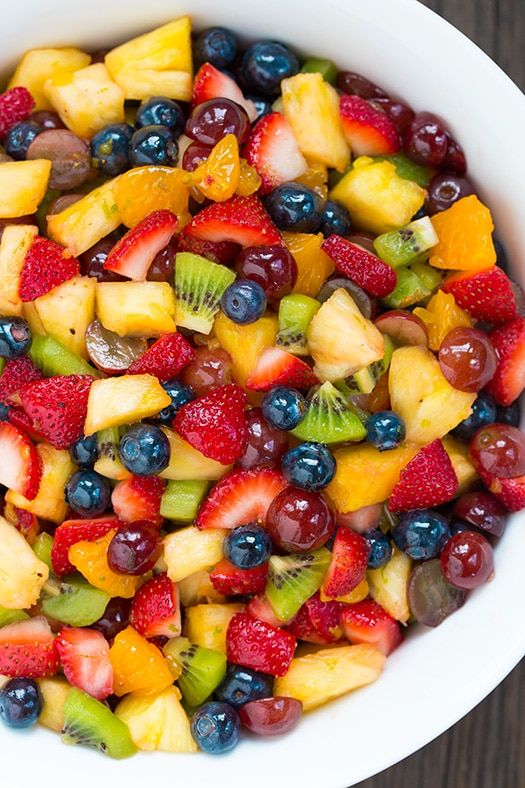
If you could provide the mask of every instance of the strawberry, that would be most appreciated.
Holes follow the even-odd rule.
[[[220,593],[226,596],[233,595],[259,594],[265,590],[268,573],[268,563],[251,569],[242,569],[235,566],[226,559],[222,559],[214,568],[210,574],[210,580],[215,589]]]
[[[33,419],[29,416],[21,406],[9,404],[8,406],[4,405],[6,412],[3,418],[11,424],[28,435],[32,440],[41,442],[46,440],[44,435],[40,431],[36,429]]]
[[[192,104],[194,106],[215,98],[227,98],[242,106],[247,113],[250,121],[253,122],[257,116],[257,112],[254,104],[251,100],[245,99],[244,95],[234,79],[218,69],[210,63],[206,62],[199,69],[194,78],[192,96]]]
[[[112,530],[117,530],[122,526],[122,522],[116,517],[110,516],[93,519],[66,520],[56,528],[51,553],[51,560],[54,573],[59,576],[76,571],[68,559],[69,548],[81,541],[93,541],[105,535]]]
[[[160,382],[164,382],[174,377],[195,358],[195,351],[186,339],[179,333],[171,333],[161,337],[152,345],[135,361],[128,368],[126,374],[143,374],[148,373],[156,376]]]
[[[246,611],[253,617],[261,620],[275,627],[279,627],[286,622],[284,622],[277,618],[269,601],[264,595],[259,595],[251,598],[246,607]]]
[[[111,498],[113,508],[116,515],[124,522],[132,522],[140,520],[145,520],[159,527],[163,522],[163,518],[160,514],[160,506],[165,487],[165,481],[156,476],[131,476],[115,484]]]
[[[28,118],[35,105],[35,102],[30,92],[25,87],[19,86],[9,89],[0,95],[0,138],[3,138],[10,129],[16,124]]]
[[[4,515],[5,519],[12,523],[23,536],[30,545],[34,544],[36,538],[40,532],[40,524],[37,517],[32,513],[14,506],[6,502],[4,509]]]
[[[319,644],[329,644],[341,640],[342,632],[339,622],[340,613],[343,605],[336,601],[321,602],[319,593],[317,593],[304,603],[293,620],[293,621],[285,628],[299,639],[307,642]]]
[[[519,306],[511,283],[504,271],[496,265],[491,268],[474,272],[469,271],[454,273],[447,276],[441,286],[442,291],[453,295],[457,304],[475,319],[494,324],[501,324],[519,317]]]
[[[168,210],[159,210],[151,213],[125,234],[113,247],[105,260],[103,268],[109,270],[136,281],[145,281],[150,266],[157,254],[167,246],[175,232],[178,221],[176,215]]]
[[[294,654],[296,643],[296,637],[259,619],[255,619],[246,613],[237,613],[232,618],[228,627],[226,640],[228,661],[257,671],[261,671],[274,676],[283,676],[287,672]]]
[[[450,459],[442,444],[441,440],[437,439],[421,449],[401,472],[399,480],[393,490],[389,502],[390,511],[399,512],[437,506],[452,499],[458,490],[458,480]]]
[[[87,628],[65,627],[58,633],[56,640],[56,646],[59,654],[63,672],[71,685],[77,687],[98,700],[104,700],[113,692],[113,670],[109,655],[109,644],[99,631]]]
[[[42,471],[40,458],[34,445],[28,436],[22,431],[10,423],[0,421],[0,483],[31,500],[36,497],[39,487]]]
[[[280,472],[267,468],[246,471],[238,470],[232,471],[215,485],[200,508],[196,520],[196,526],[201,529],[212,528],[232,529],[240,525],[258,521],[264,523],[268,509],[273,500],[288,484]]]
[[[46,438],[52,445],[59,449],[69,448],[74,442],[83,436],[84,424],[87,412],[87,405],[89,393],[93,380],[92,376],[84,375],[62,375],[32,382],[24,385],[20,391],[21,404],[28,415],[33,421],[35,426]]]
[[[308,389],[319,383],[311,367],[303,360],[277,347],[265,349],[257,360],[254,368],[248,378],[246,384],[248,388],[257,391],[267,391],[278,384],[303,389]]]
[[[332,557],[323,586],[323,592],[325,596],[334,598],[348,594],[365,578],[367,568],[369,552],[369,546],[366,540],[359,534],[346,527],[340,527],[336,533],[332,550]]]
[[[488,335],[496,352],[498,360],[496,371],[492,379],[485,389],[493,396],[497,403],[503,406],[509,406],[519,397],[525,387],[525,318],[518,317],[510,322],[494,330]]]
[[[400,141],[398,132],[395,125],[383,111],[373,106],[366,100],[356,95],[342,95],[340,99],[340,113],[344,134],[355,156],[374,156],[395,154],[400,148]]]
[[[331,234],[323,243],[321,248],[333,261],[339,271],[345,276],[349,278],[361,287],[372,296],[381,298],[385,297],[395,289],[397,278],[396,271],[378,257],[362,247],[336,234]]]
[[[20,275],[19,292],[20,299],[24,302],[30,302],[43,295],[64,282],[78,275],[80,271],[78,260],[74,257],[66,257],[62,246],[46,238],[36,236],[25,257]]]
[[[484,477],[484,481],[487,487],[506,508],[509,512],[516,512],[525,509],[525,476],[509,478]]]
[[[190,252],[201,256],[216,263],[228,266],[233,265],[241,249],[238,243],[227,241],[215,242],[194,237],[186,234],[185,229],[177,236],[177,248],[178,252]]]
[[[55,644],[55,639],[48,622],[42,615],[33,618],[6,625],[0,629],[0,673],[10,677],[36,678],[53,676],[57,671],[59,666],[58,655]]]
[[[185,228],[185,235],[205,241],[209,241],[217,243],[227,241],[237,243],[243,247],[278,244],[283,242],[279,231],[270,218],[259,199],[254,196],[245,197],[235,196],[224,202],[211,204],[196,214],[193,219]]]
[[[300,150],[289,123],[285,116],[278,112],[273,112],[261,118],[255,125],[244,150],[244,154],[249,164],[255,167],[262,180],[260,194],[266,194],[284,182],[294,180],[305,172],[308,165]]]
[[[402,641],[401,627],[398,622],[373,600],[366,599],[354,604],[344,605],[340,615],[340,621],[345,637],[353,644],[367,643],[373,646],[387,657]]]
[[[162,636],[169,638],[178,637],[181,632],[181,618],[179,596],[177,585],[172,582],[165,573],[157,575],[145,583],[137,592],[132,600],[130,623],[140,634],[147,638]]]
[[[6,361],[4,368],[0,376],[0,400],[6,400],[19,391],[22,386],[26,383],[42,379],[44,374],[36,367],[28,356],[22,356],[20,357]]]
[[[247,438],[247,424],[245,412],[246,394],[240,387],[234,384],[228,384],[216,388],[204,395],[184,405],[176,414],[173,425],[177,432],[192,446],[206,456],[226,465],[233,463],[243,454]]]

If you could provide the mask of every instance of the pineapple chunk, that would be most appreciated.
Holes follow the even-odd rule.
[[[340,288],[334,292],[313,317],[308,327],[307,334],[308,346],[315,363],[314,371],[320,380],[337,380],[348,376],[368,365],[383,358],[384,354],[384,338],[371,321],[364,317],[353,299],[346,290]]]
[[[170,443],[170,459],[167,468],[159,474],[163,478],[175,481],[184,481],[201,480],[214,481],[221,478],[232,468],[205,456],[185,441],[176,433],[168,428],[162,428]]]
[[[362,644],[324,649],[293,659],[285,676],[274,680],[274,695],[294,698],[302,702],[304,711],[310,710],[351,691],[371,683],[377,679],[381,673],[386,659],[384,655],[370,645]]]
[[[111,427],[131,424],[154,415],[171,403],[171,399],[154,375],[147,374],[140,375],[127,375],[93,381],[89,395],[87,413],[84,430],[86,436]]]
[[[284,113],[290,124],[301,151],[306,157],[343,172],[348,165],[350,158],[350,151],[344,134],[339,111],[339,97],[334,88],[323,80],[321,73],[300,73],[282,81],[281,85]]]
[[[476,394],[460,391],[449,384],[441,371],[438,361],[432,353],[423,347],[401,347],[394,351],[391,361],[389,373],[389,389],[392,409],[401,416],[405,424],[407,441],[425,445],[449,432],[470,415]]]
[[[19,296],[19,281],[21,272],[26,254],[35,236],[38,232],[38,227],[31,225],[22,225],[15,224],[4,227],[0,243],[0,315],[5,316],[21,316],[23,312],[23,305]]]
[[[223,542],[227,532],[223,530],[213,529],[199,530],[194,526],[189,526],[169,534],[163,541],[164,553],[164,560],[167,566],[167,574],[173,582],[178,582],[202,570],[208,569],[220,561],[223,556]]]
[[[46,192],[51,169],[51,161],[44,159],[36,159],[28,161],[0,162],[0,219],[17,218],[35,213]]]
[[[444,447],[450,459],[458,480],[458,487],[455,498],[467,492],[479,481],[479,477],[469,455],[468,445],[461,442],[451,435],[446,435],[442,441]]]
[[[88,359],[85,338],[87,328],[95,317],[95,302],[96,280],[88,277],[77,276],[54,288],[48,293],[40,297],[33,302],[45,333],[56,339],[76,354],[84,358]]]
[[[104,327],[123,336],[138,336],[157,337],[176,331],[175,316],[175,300],[173,288],[166,282],[104,282],[97,284],[96,295],[96,309],[98,318]]]
[[[235,382],[244,387],[249,376],[253,370],[260,354],[266,349],[275,345],[278,329],[278,320],[276,315],[268,313],[255,322],[245,325],[236,324],[220,311],[214,323],[213,331],[222,348],[226,350],[231,356],[233,365],[232,370],[232,376]]]
[[[76,469],[67,450],[59,450],[45,443],[41,443],[36,447],[42,463],[42,476],[37,496],[33,500],[29,501],[21,495],[13,490],[8,490],[5,497],[6,502],[31,513],[43,519],[58,523],[62,522],[65,518],[67,509],[64,490],[66,482]]]
[[[327,596],[324,592],[324,586],[321,586],[320,591],[320,598],[322,602],[326,602],[335,600],[347,604],[354,604],[363,600],[369,595],[369,588],[367,580],[363,579],[353,590],[345,595],[334,597]]]
[[[412,566],[412,559],[394,546],[392,557],[386,565],[378,569],[368,570],[367,575],[370,596],[379,604],[394,618],[404,624],[408,622],[410,615],[408,600],[408,583]]]
[[[23,316],[27,321],[33,335],[37,334],[41,335],[45,335],[45,331],[41,320],[35,307],[34,302],[25,302],[23,305]]]
[[[231,617],[244,609],[243,605],[236,603],[227,604],[204,604],[187,608],[185,612],[186,616],[183,630],[183,634],[194,644],[217,651],[221,653],[226,653],[226,634]]]
[[[133,742],[140,750],[149,751],[155,750],[174,753],[183,753],[196,752],[198,748],[191,734],[189,720],[180,702],[181,694],[176,686],[171,686],[159,694],[147,697],[131,694],[124,698],[119,704],[115,712],[116,716],[128,726]]]
[[[37,602],[41,591],[49,576],[49,567],[38,558],[20,532],[4,518],[0,516],[0,605],[10,610],[17,610],[29,608]]]
[[[192,68],[191,25],[189,17],[184,16],[127,42],[110,51],[106,56],[105,63],[112,77],[124,92],[125,98],[141,100],[156,95],[183,101],[190,101],[192,90]]]
[[[48,728],[57,732],[61,732],[64,725],[64,707],[72,686],[63,678],[59,677],[36,679],[43,699],[43,708],[38,720],[40,724]]]
[[[73,72],[56,74],[45,83],[45,94],[65,125],[80,137],[89,138],[107,125],[124,121],[124,94],[121,88],[111,80],[110,74],[104,64],[96,63]]]
[[[35,110],[49,110],[53,108],[44,91],[44,86],[47,80],[61,74],[68,74],[88,66],[91,61],[91,56],[75,48],[69,47],[62,48],[46,48],[29,50],[21,59],[9,83],[9,87],[20,86],[26,87],[34,98],[36,105]]]
[[[200,570],[185,578],[178,582],[178,587],[181,605],[185,608],[203,603],[217,602],[221,602],[225,601],[224,596],[217,591],[211,582],[210,577],[210,573],[206,570]]]

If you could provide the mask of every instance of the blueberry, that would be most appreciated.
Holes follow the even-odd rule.
[[[412,216],[411,221],[415,221],[425,217],[428,216],[428,212],[424,206],[423,206]]]
[[[320,490],[327,486],[333,478],[336,470],[336,463],[334,457],[325,444],[310,442],[306,442],[287,451],[283,456],[281,464],[283,474],[290,484],[311,491]]]
[[[265,200],[266,209],[280,230],[307,233],[316,233],[321,225],[323,207],[321,199],[313,190],[302,184],[293,182],[288,182],[279,186],[268,195]]]
[[[507,407],[499,406],[496,407],[496,416],[494,420],[499,423],[505,423],[519,428],[521,420],[521,407],[518,399],[514,403]]]
[[[392,547],[389,539],[380,529],[374,529],[364,534],[364,538],[368,542],[370,549],[368,561],[368,567],[371,569],[376,569],[385,565],[389,560],[392,554]]]
[[[226,289],[221,298],[221,307],[226,316],[237,324],[243,325],[252,323],[258,320],[264,313],[266,309],[267,303],[265,292],[259,283],[251,280],[242,279],[234,282]]]
[[[191,387],[174,378],[162,383],[162,386],[169,395],[172,401],[172,403],[158,413],[154,420],[160,424],[171,426],[175,416],[182,406],[195,399],[195,393]]]
[[[194,56],[195,60],[198,65],[208,62],[219,69],[223,69],[233,64],[237,54],[238,46],[236,37],[233,32],[226,28],[222,27],[211,27],[201,32],[196,39],[194,45]]]
[[[254,95],[247,94],[246,98],[252,101],[255,107],[257,115],[256,119],[259,119],[273,111],[271,102],[263,97]]]
[[[240,666],[232,664],[228,668],[226,676],[215,692],[217,699],[236,708],[240,707],[246,703],[272,696],[273,681],[271,676]]]
[[[98,444],[96,435],[92,435],[92,436],[81,438],[72,445],[69,450],[71,458],[75,464],[82,468],[92,468],[98,458]]]
[[[43,706],[43,700],[37,683],[31,679],[21,678],[11,678],[0,691],[0,717],[8,727],[20,729],[28,727],[36,723]]]
[[[0,357],[8,360],[18,358],[25,354],[29,350],[32,340],[32,335],[28,323],[23,318],[17,317],[0,317]]]
[[[461,533],[467,531],[476,531],[477,529],[471,524],[459,518],[453,517],[450,523],[450,527],[451,537],[458,533]]]
[[[325,237],[335,234],[343,236],[349,235],[352,230],[352,223],[348,211],[342,204],[332,200],[330,200],[325,203],[320,229]]]
[[[300,66],[298,58],[287,46],[277,42],[264,41],[252,44],[245,52],[242,63],[243,78],[247,86],[251,89],[266,96],[275,97],[279,94],[281,81],[286,78],[295,75],[299,70]]]
[[[450,529],[447,519],[433,510],[422,509],[409,511],[401,516],[399,522],[392,531],[394,541],[398,548],[415,560],[426,560],[438,556],[451,535]]]
[[[266,393],[262,402],[262,408],[263,416],[269,424],[281,430],[290,430],[295,428],[302,420],[304,416],[306,408],[305,400],[301,393],[295,389],[282,386],[276,386]]]
[[[130,167],[129,149],[133,133],[133,127],[125,122],[107,126],[93,136],[90,143],[92,160],[92,164],[106,175],[118,175]]]
[[[405,437],[405,426],[402,418],[392,411],[379,411],[370,416],[366,422],[367,440],[374,446],[381,451],[390,450],[396,448]]]
[[[176,139],[171,130],[164,126],[160,125],[149,125],[135,131],[131,139],[130,156],[133,166],[154,165],[174,166],[178,158],[178,144]]]
[[[83,517],[95,517],[105,512],[109,505],[111,496],[111,489],[108,480],[104,477],[92,470],[80,470],[72,475],[66,485],[66,500],[74,511]]]
[[[14,125],[7,133],[4,143],[5,152],[15,160],[21,160],[25,159],[29,147],[33,141],[43,130],[40,124],[33,121],[23,121]]]
[[[133,474],[147,476],[158,474],[168,466],[170,455],[170,445],[167,437],[157,426],[146,424],[132,426],[121,439],[119,445],[119,455],[124,466]]]
[[[487,393],[481,392],[477,397],[472,406],[472,412],[468,417],[459,423],[453,431],[453,434],[461,440],[466,441],[470,441],[477,430],[483,426],[494,423],[496,419],[497,412],[495,403],[491,396]]]
[[[229,532],[223,544],[224,556],[235,566],[242,569],[251,569],[260,566],[269,560],[272,550],[272,542],[266,529],[256,524],[248,524],[240,526]]]
[[[146,126],[157,125],[163,126],[169,129],[178,137],[183,131],[186,121],[186,115],[180,104],[171,99],[163,97],[151,97],[141,103],[137,111],[135,122],[138,129]]]
[[[201,749],[210,754],[221,754],[234,748],[239,740],[239,729],[240,725],[238,715],[235,709],[230,704],[219,702],[209,702],[202,705],[194,714],[191,721],[191,730],[193,737]]]

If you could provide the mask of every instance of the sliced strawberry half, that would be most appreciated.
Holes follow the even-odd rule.
[[[29,436],[33,440],[39,442],[45,441],[46,439],[42,432],[36,429],[34,422],[31,418],[21,406],[9,404],[5,406],[6,408],[6,415],[5,417],[8,422]]]
[[[24,86],[18,86],[9,89],[0,95],[0,138],[3,138],[8,131],[16,124],[28,118],[30,114],[35,106],[35,100],[29,91]]]
[[[38,380],[27,384],[20,390],[20,397],[23,408],[32,420],[35,426],[46,438],[52,445],[59,449],[66,449],[83,436],[89,392],[94,378],[87,375],[64,375]]]
[[[276,385],[285,385],[302,389],[308,389],[315,385],[319,382],[312,369],[307,363],[296,356],[277,347],[266,349],[258,358],[256,364],[249,377],[246,384],[248,388],[257,391],[267,391]]]
[[[341,640],[343,634],[339,621],[340,613],[343,606],[340,602],[334,601],[321,602],[319,591],[303,605],[294,619],[286,628],[299,639],[308,642],[322,644],[329,644]]]
[[[210,580],[215,589],[220,593],[226,596],[237,595],[260,594],[265,590],[268,573],[268,563],[249,569],[242,569],[235,566],[226,559],[222,559],[214,568],[210,574]]]
[[[303,174],[308,166],[306,161],[300,150],[289,123],[285,116],[277,111],[263,117],[255,124],[244,150],[244,154],[249,164],[255,167],[262,180],[260,194],[266,194],[284,182],[291,181]]]
[[[442,444],[441,440],[437,439],[420,450],[401,472],[399,480],[393,490],[389,502],[389,509],[394,512],[400,512],[414,509],[431,507],[440,505],[452,499],[458,490],[458,480],[450,459]]]
[[[47,621],[43,616],[39,616],[4,626],[0,630],[0,674],[12,677],[35,678],[52,676],[57,672],[59,665],[59,660],[55,642],[55,638]]]
[[[283,242],[279,231],[270,218],[259,199],[254,196],[245,197],[235,196],[225,202],[211,204],[195,215],[192,221],[185,227],[185,235],[205,241],[211,241],[215,243],[228,241],[236,243],[243,247],[278,244]]]
[[[228,266],[232,265],[235,261],[241,249],[240,244],[230,241],[215,242],[194,237],[187,234],[185,228],[177,237],[177,248],[178,252],[190,252],[201,256],[216,263]]]
[[[351,592],[366,576],[369,552],[370,548],[367,541],[359,534],[346,527],[340,527],[336,533],[332,550],[332,557],[322,589],[324,596],[331,598],[343,596]]]
[[[333,261],[337,269],[345,276],[351,279],[368,293],[375,297],[383,298],[390,294],[395,288],[397,280],[396,271],[378,257],[362,247],[336,234],[331,234],[323,243],[321,248]]]
[[[113,692],[113,670],[109,655],[109,644],[99,631],[87,628],[68,627],[61,630],[56,639],[56,645],[65,677],[71,685],[77,687],[98,700],[104,700]]]
[[[276,615],[268,599],[263,595],[258,595],[251,598],[246,608],[247,611],[252,617],[260,619],[275,627],[279,627],[286,623],[280,620]]]
[[[482,271],[472,272],[460,272],[448,275],[441,286],[442,291],[453,295],[457,304],[475,319],[498,325],[519,317],[519,306],[511,282],[503,270],[497,266]]]
[[[237,84],[230,76],[219,70],[209,62],[205,62],[199,69],[194,78],[192,96],[192,103],[194,106],[215,98],[227,98],[235,102],[244,108],[248,115],[250,121],[253,122],[257,116],[257,111],[254,103],[250,100],[245,98],[241,90]]]
[[[369,156],[388,155],[396,153],[400,148],[400,140],[396,126],[383,111],[374,107],[366,100],[356,95],[342,95],[340,99],[340,114],[344,134],[355,156],[367,155]]]
[[[131,229],[117,242],[108,255],[103,266],[105,270],[109,270],[136,281],[145,281],[151,264],[158,253],[167,246],[175,232],[178,221],[176,215],[168,210],[161,210],[150,213],[141,222]]]
[[[505,507],[509,512],[516,512],[525,509],[525,476],[509,478],[484,477],[484,482],[488,488]]]
[[[237,613],[232,618],[227,629],[227,655],[228,661],[257,671],[261,671],[274,676],[283,676],[287,672],[294,654],[296,645],[296,638],[291,634],[273,626],[259,619],[255,619],[246,613]]]
[[[159,637],[166,637],[171,638],[180,636],[181,630],[181,617],[178,586],[170,580],[166,573],[155,576],[145,583],[137,592],[132,602],[130,622],[135,629],[146,638]]]
[[[30,302],[43,295],[64,282],[80,274],[79,261],[74,257],[66,257],[62,246],[46,238],[36,236],[25,257],[20,276],[19,291],[20,299],[24,302]]]
[[[41,462],[35,446],[27,435],[12,424],[5,422],[0,422],[0,483],[22,495],[29,500],[35,499],[38,491],[42,472]]]
[[[114,512],[123,522],[132,522],[140,520],[145,520],[155,525],[159,526],[164,522],[160,512],[161,499],[165,489],[165,481],[156,476],[132,476],[117,483],[112,492],[111,500]]]
[[[367,643],[373,646],[387,656],[402,642],[401,628],[398,622],[373,600],[367,599],[357,603],[343,606],[340,616],[340,621],[345,637],[353,644]]]
[[[4,509],[4,516],[6,520],[15,526],[15,527],[24,537],[29,544],[33,545],[40,532],[40,524],[38,518],[32,513],[14,506],[10,503],[6,503]]]
[[[76,570],[69,561],[68,554],[71,547],[81,541],[93,541],[104,536],[111,530],[118,530],[123,524],[116,516],[109,516],[95,519],[67,520],[57,527],[54,533],[54,539],[51,554],[52,567],[55,574],[59,576],[73,572]]]
[[[238,470],[231,472],[215,485],[200,508],[196,520],[197,527],[201,529],[212,528],[231,529],[243,524],[257,522],[264,523],[268,509],[276,496],[287,486],[287,482],[280,472],[266,468],[246,471]]]
[[[173,333],[162,336],[152,345],[135,361],[129,367],[126,374],[143,374],[148,373],[156,376],[162,383],[174,377],[195,358],[195,351],[187,340],[179,333]]]
[[[41,379],[44,377],[41,371],[36,367],[27,355],[6,361],[4,368],[0,376],[0,400],[5,401],[18,392],[24,384]]]
[[[518,318],[494,330],[488,335],[496,352],[498,361],[496,371],[486,389],[501,406],[509,406],[518,398],[525,388],[525,319]]]

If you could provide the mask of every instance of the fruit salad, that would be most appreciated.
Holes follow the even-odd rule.
[[[65,744],[85,744],[115,759],[146,751],[225,753],[237,745],[245,730],[261,736],[282,734],[297,726],[302,714],[376,680],[411,625],[438,627],[494,574],[494,556],[509,513],[525,508],[525,436],[519,431],[519,397],[525,386],[525,298],[509,275],[504,245],[495,236],[491,212],[468,177],[465,153],[441,118],[416,110],[363,77],[317,57],[303,60],[286,44],[262,39],[243,48],[233,31],[218,26],[195,33],[184,16],[107,51],[87,53],[72,47],[32,49],[22,57],[0,99],[0,479],[0,719],[13,729],[42,725],[60,733]]]

